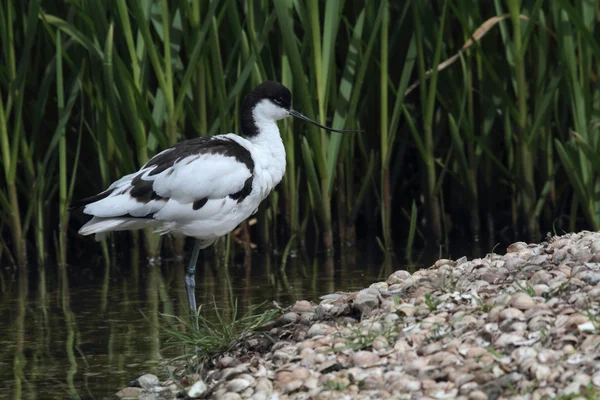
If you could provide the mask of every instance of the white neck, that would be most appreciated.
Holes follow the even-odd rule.
[[[286,163],[286,157],[285,148],[276,122],[271,118],[255,109],[253,113],[254,122],[257,129],[257,135],[247,138],[254,146],[256,156],[254,161],[257,168],[256,172],[264,179],[266,194],[276,186],[281,180],[285,171]]]

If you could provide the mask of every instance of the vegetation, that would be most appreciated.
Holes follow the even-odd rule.
[[[257,224],[245,238],[270,248],[294,238],[293,248],[302,247],[306,238],[318,236],[321,247],[331,253],[335,243],[354,244],[358,227],[367,226],[389,253],[397,236],[438,244],[453,236],[492,237],[497,234],[535,239],[556,224],[559,229],[600,228],[600,123],[600,86],[597,79],[600,62],[600,3],[589,0],[516,0],[355,1],[227,0],[199,1],[136,0],[51,2],[11,0],[0,4],[0,232],[0,261],[5,263],[42,265],[52,256],[63,266],[81,243],[75,234],[84,219],[67,211],[71,200],[98,192],[118,177],[135,170],[157,152],[187,137],[239,131],[238,115],[241,98],[255,85],[266,79],[279,80],[293,91],[295,107],[306,115],[336,128],[364,128],[366,134],[327,134],[310,125],[285,121],[281,125],[289,165],[283,182],[257,214]],[[132,233],[131,248],[143,247],[150,256],[158,255],[162,248],[154,235]],[[176,252],[182,252],[182,242],[166,242]],[[111,259],[111,247],[103,245],[106,262]]]
[[[168,338],[165,349],[172,347],[183,348],[188,352],[178,358],[188,358],[195,356],[202,358],[202,361],[211,357],[231,350],[238,340],[244,336],[254,333],[267,323],[272,322],[279,313],[277,309],[268,309],[262,312],[258,311],[264,304],[249,307],[248,312],[242,316],[237,316],[238,308],[237,300],[232,300],[232,317],[225,316],[215,304],[212,318],[207,318],[203,313],[200,306],[191,323],[188,319],[173,315],[161,314],[163,322],[159,325]]]

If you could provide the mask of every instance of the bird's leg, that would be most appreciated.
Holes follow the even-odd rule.
[[[201,246],[201,241],[198,239],[196,239],[193,251],[191,257],[190,262],[186,270],[185,280],[188,297],[190,312],[194,315],[196,314],[197,310],[195,294],[195,273],[196,265]]]

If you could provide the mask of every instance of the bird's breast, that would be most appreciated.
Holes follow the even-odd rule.
[[[264,199],[281,181],[285,172],[286,164],[286,153],[282,142],[281,146],[277,146],[257,152],[257,161],[255,158],[255,174],[254,174],[257,187],[261,192],[261,197]]]

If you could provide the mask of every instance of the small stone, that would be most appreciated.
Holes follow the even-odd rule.
[[[544,270],[539,270],[533,274],[529,281],[531,285],[543,284],[547,284],[552,278],[551,274]]]
[[[396,284],[400,284],[404,282],[407,279],[411,277],[411,275],[408,271],[404,270],[398,270],[391,274],[386,281],[386,283],[390,286]]]
[[[295,391],[301,388],[303,384],[304,383],[300,380],[294,380],[290,382],[289,382],[283,386],[283,392],[287,394]]]
[[[239,361],[236,359],[232,357],[228,356],[224,356],[219,360],[219,364],[218,364],[221,369],[237,366],[235,365],[239,365]]]
[[[600,272],[594,271],[581,271],[575,275],[575,277],[583,281],[589,285],[596,285],[599,281],[600,283]]]
[[[518,252],[527,248],[527,243],[523,242],[516,242],[510,245],[509,245],[506,251],[507,253],[511,253]]]
[[[465,384],[472,381],[474,378],[473,374],[468,373],[466,374],[461,374],[457,375],[454,379],[454,384],[459,388]]]
[[[137,398],[142,394],[143,390],[141,387],[127,387],[118,391],[116,394],[119,398]]]
[[[586,323],[590,322],[588,317],[580,314],[573,314],[568,317],[565,323],[565,329],[569,331],[571,331],[577,329],[579,325],[582,325]]]
[[[537,351],[534,349],[530,347],[520,347],[516,349],[511,353],[511,357],[517,362],[522,363],[525,359],[534,358],[537,356]]]
[[[228,382],[226,386],[226,389],[231,392],[235,392],[237,393],[242,391],[249,387],[251,384],[251,382],[245,379],[241,378],[235,378]]]
[[[159,384],[159,380],[157,376],[152,374],[146,374],[141,376],[137,379],[137,380],[139,384],[143,389],[148,390],[158,385]]]
[[[365,367],[373,365],[379,362],[380,358],[378,354],[368,351],[360,351],[352,355],[352,361],[355,366],[360,367]]]
[[[297,322],[298,322],[299,318],[300,318],[298,314],[294,312],[289,312],[277,318],[277,325],[282,326],[293,324]]]
[[[274,352],[273,351],[272,360],[273,362],[277,364],[281,364],[291,360],[292,357],[293,356],[284,351],[279,350]]]
[[[385,349],[389,347],[389,342],[386,337],[382,336],[378,336],[373,340],[372,347],[375,350],[381,350]]]
[[[426,356],[429,355],[436,353],[442,350],[442,345],[441,341],[436,341],[420,348],[417,352],[420,355]]]
[[[369,288],[375,289],[379,291],[387,291],[388,289],[388,284],[385,282],[377,282],[370,285]]]
[[[524,318],[524,312],[519,309],[512,307],[508,307],[510,308],[503,309],[500,313],[499,318],[500,316],[500,320],[511,320],[520,319]]]
[[[466,354],[465,354],[467,358],[479,358],[485,355],[488,355],[489,353],[485,348],[477,347],[471,347],[467,349]]]
[[[249,397],[249,400],[268,400],[269,398],[269,393],[262,391],[258,391],[253,394],[253,395]]]
[[[241,400],[242,398],[240,394],[233,392],[227,392],[220,396],[216,397],[219,400]]]
[[[514,333],[503,333],[494,341],[495,345],[502,348],[511,345],[511,346],[515,346],[524,339],[523,338],[522,336]]]
[[[247,371],[248,365],[249,364],[243,363],[245,364],[240,364],[234,367],[230,367],[222,370],[213,376],[214,379],[218,381],[219,380],[227,380],[231,377],[236,376]]]
[[[400,339],[396,341],[394,345],[394,350],[399,353],[402,354],[406,353],[411,347],[406,340],[407,339]]]
[[[527,294],[523,292],[515,293],[511,298],[509,303],[511,307],[516,308],[520,310],[528,310],[536,305],[535,301]]]
[[[310,377],[312,378],[308,378],[304,383],[304,387],[309,390],[314,390],[318,388],[319,383],[318,378],[314,377]]]
[[[310,302],[305,300],[300,300],[302,301],[298,301],[292,306],[291,311],[297,313],[313,312],[314,311],[314,307]]]
[[[410,392],[415,392],[421,390],[422,385],[420,381],[412,379],[406,381],[404,387],[405,391]]]
[[[438,390],[432,393],[431,396],[435,399],[455,399],[458,393],[458,389],[454,388],[449,388],[451,389],[446,389]]]
[[[516,258],[509,258],[505,260],[504,267],[509,272],[513,272],[520,271],[520,270],[526,263],[527,262],[523,259],[518,257]]]
[[[496,306],[491,309],[488,313],[488,321],[491,322],[498,322],[501,320],[500,315],[504,308],[503,306]]]
[[[544,363],[552,364],[559,360],[560,358],[560,353],[555,350],[549,349],[543,349],[538,353],[537,358],[539,362]]]
[[[377,308],[380,302],[379,297],[379,292],[375,289],[364,289],[358,292],[354,300],[354,306],[364,315],[369,315],[373,309]]]
[[[263,377],[257,379],[255,387],[255,391],[258,392],[265,392],[269,393],[273,390],[273,385],[271,381],[267,378]]]
[[[322,323],[317,323],[310,327],[310,328],[307,333],[307,337],[310,338],[317,336],[318,336],[326,335],[330,333],[335,329],[330,326],[326,324]]]
[[[408,303],[402,303],[396,307],[395,308],[397,312],[399,312],[403,313],[406,317],[410,317],[414,315],[416,313],[416,309],[415,305]]]
[[[486,393],[480,390],[474,390],[470,392],[468,398],[470,400],[488,400],[488,397]]]
[[[484,273],[481,277],[481,281],[482,280],[490,284],[496,284],[504,280],[505,280],[506,276],[502,274],[493,273],[491,272],[486,272],[488,273]]]
[[[208,390],[207,386],[203,380],[199,380],[193,384],[188,390],[187,393],[188,397],[193,398],[199,398]]]
[[[538,297],[543,295],[548,292],[549,292],[550,289],[548,285],[544,284],[537,284],[533,286],[533,289],[535,293]]]
[[[594,374],[592,377],[592,382],[596,387],[600,387],[600,371],[599,371],[595,373]]]
[[[454,263],[454,261],[447,259],[439,259],[433,264],[434,269],[438,269],[442,267],[443,266],[447,265],[451,267]]]
[[[285,385],[285,384],[290,382],[295,379],[294,375],[293,375],[292,371],[289,371],[285,370],[283,371],[279,371],[276,375],[276,382],[280,385]]]
[[[296,380],[304,381],[310,377],[310,372],[307,368],[299,367],[292,370],[292,377]]]
[[[317,313],[311,312],[305,312],[300,314],[300,323],[304,325],[311,325],[311,323],[317,319],[316,314]]]

